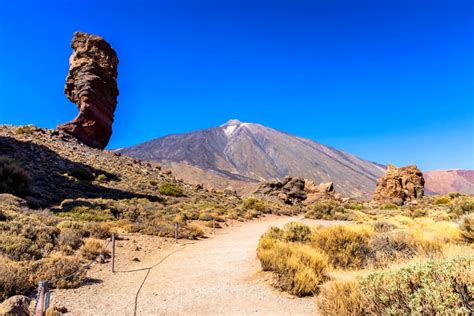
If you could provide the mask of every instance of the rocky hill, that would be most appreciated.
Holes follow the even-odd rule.
[[[258,124],[241,122],[237,120],[232,120],[220,126],[184,134],[168,135],[142,144],[118,150],[123,154],[139,159],[159,162],[169,167],[180,177],[190,182],[208,184],[219,188],[227,185],[242,186],[264,180],[281,179],[286,176],[300,176],[317,182],[334,182],[337,191],[346,196],[368,196],[372,194],[377,180],[384,172],[384,166],[359,158],[353,155],[310,140],[295,136]]]
[[[474,194],[474,170],[434,170],[430,171],[424,172],[425,186],[430,192],[438,194],[446,194],[452,192],[459,192],[467,194]]]

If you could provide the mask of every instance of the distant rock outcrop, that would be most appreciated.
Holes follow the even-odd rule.
[[[287,204],[294,204],[302,202],[313,202],[319,199],[335,198],[336,196],[333,184],[332,182],[317,184],[312,181],[301,177],[286,177],[281,181],[267,181],[261,183],[255,192],[255,194],[276,199]]]
[[[425,181],[422,172],[418,169],[416,165],[411,165],[399,168],[392,165],[388,165],[385,175],[379,179],[374,195],[374,199],[378,201],[394,203],[400,205],[408,201],[424,196],[424,185]]]
[[[292,204],[303,201],[307,198],[306,191],[304,190],[305,186],[305,179],[298,177],[286,177],[281,181],[276,180],[274,181],[268,181],[261,183],[255,192],[258,195],[262,195],[270,197],[274,197],[283,202],[288,204]]]
[[[80,32],[75,32],[71,45],[73,52],[70,58],[69,72],[66,79],[65,92],[68,98],[78,106],[79,114],[73,121],[58,126],[59,129],[72,135],[85,144],[95,148],[104,149],[108,143],[112,133],[112,125],[119,92],[117,86],[117,73],[118,59],[115,51],[102,37]]]

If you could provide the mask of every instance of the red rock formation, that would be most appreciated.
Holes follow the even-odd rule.
[[[398,168],[392,165],[388,165],[385,175],[379,179],[374,194],[374,199],[383,202],[388,202],[400,205],[407,201],[422,197],[424,194],[424,183],[425,183],[422,172],[418,169],[416,165],[412,165]]]
[[[73,52],[70,58],[69,72],[66,79],[65,92],[68,98],[78,106],[79,112],[78,116],[72,121],[59,126],[57,128],[72,135],[85,144],[91,147],[104,149],[108,143],[112,132],[112,125],[119,92],[117,86],[117,71],[118,59],[115,51],[104,39],[98,36],[80,32],[76,32],[73,37],[71,45]]]

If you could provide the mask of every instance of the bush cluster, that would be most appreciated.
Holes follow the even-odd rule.
[[[456,257],[434,260],[423,263],[411,264],[401,268],[371,274],[357,281],[342,281],[332,282],[322,288],[318,301],[319,308],[322,313],[328,315],[364,315],[368,314],[377,315],[466,315],[472,312],[472,299],[474,295],[474,256],[468,257]]]
[[[23,196],[29,193],[31,180],[29,174],[17,163],[11,159],[4,157],[0,156],[0,193],[8,193],[19,196]]]

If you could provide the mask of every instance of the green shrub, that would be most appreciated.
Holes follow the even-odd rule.
[[[97,180],[102,183],[104,183],[108,182],[108,179],[106,175],[104,174],[100,174],[97,176]]]
[[[255,198],[247,198],[242,200],[242,206],[245,210],[249,210],[249,209],[261,212],[264,212],[266,208],[265,202]]]
[[[112,213],[111,210],[91,207],[87,206],[75,206],[66,211],[57,213],[58,216],[63,217],[69,217],[81,221],[105,221],[114,220],[115,218]]]
[[[459,199],[454,203],[450,206],[451,212],[452,212],[457,216],[461,216],[467,214],[473,213],[474,211],[474,199],[469,197],[470,198],[463,199]]]
[[[367,303],[364,309],[368,314],[385,315],[457,315],[469,313],[471,301],[474,295],[474,257],[454,257],[451,258],[410,265],[402,268],[371,274],[360,281],[361,290]]]
[[[35,126],[30,125],[26,125],[24,126],[20,126],[15,129],[14,132],[17,135],[31,135],[35,132],[36,128]]]
[[[474,257],[455,257],[413,264],[401,268],[380,272],[373,273],[357,281],[334,281],[323,287],[318,300],[318,306],[323,315],[469,315],[472,311],[472,299],[474,295]]]
[[[346,213],[346,211],[344,207],[336,202],[332,201],[318,201],[313,205],[312,209],[305,214],[305,217],[315,219],[338,220],[350,220],[350,215]]]
[[[31,180],[27,172],[18,164],[14,161],[8,158],[0,156],[0,193],[9,193],[14,195],[23,196],[29,192],[30,188],[30,184]]]
[[[364,209],[364,205],[360,203],[352,203],[348,205],[348,208],[354,210],[359,210],[359,211]]]
[[[69,174],[73,177],[77,179],[77,180],[89,182],[94,180],[95,178],[93,174],[87,169],[83,167],[77,167],[70,170]]]
[[[435,198],[434,203],[436,205],[442,205],[449,204],[450,202],[450,198],[446,196],[439,196]]]
[[[198,220],[205,221],[212,221],[213,218],[211,214],[204,212],[203,212],[199,214],[198,219]]]
[[[381,209],[386,210],[395,210],[399,208],[399,206],[395,204],[391,203],[386,203],[388,204],[384,204],[380,206]]]
[[[306,225],[299,223],[295,222],[291,222],[286,224],[283,228],[283,237],[284,241],[291,242],[304,242],[308,240],[309,240],[311,233],[311,229]]]
[[[165,183],[161,185],[159,189],[159,192],[164,195],[178,197],[183,196],[183,189],[179,186],[175,184],[169,183]]]

